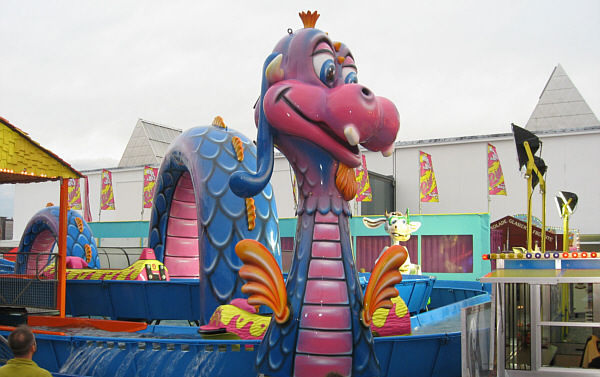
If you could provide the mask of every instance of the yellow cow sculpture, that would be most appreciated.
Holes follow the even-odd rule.
[[[417,231],[420,227],[422,223],[415,221],[410,221],[408,209],[405,216],[400,212],[385,213],[385,217],[377,218],[363,218],[363,224],[367,227],[372,229],[377,228],[383,224],[385,230],[390,236],[392,245],[399,245],[400,242],[404,242],[409,240],[413,232]],[[401,273],[408,274],[421,274],[421,269],[420,265],[411,263],[409,255],[405,262],[399,269]]]

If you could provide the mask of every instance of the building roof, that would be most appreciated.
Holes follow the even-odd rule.
[[[554,135],[559,136],[568,133],[580,134],[585,133],[600,133],[600,122],[565,72],[560,63],[554,69],[540,96],[539,100],[525,128],[531,131],[535,134],[549,136]],[[394,145],[398,148],[420,146],[434,144],[446,144],[479,142],[487,140],[502,138],[513,138],[513,133],[498,133],[494,134],[477,135],[407,141],[397,141]]]
[[[134,129],[124,152],[118,166],[119,168],[128,167],[135,167],[147,165],[157,165],[161,163],[166,151],[173,140],[181,134],[182,130],[169,127],[150,122],[142,119],[139,119]]]
[[[587,128],[600,126],[598,119],[579,92],[560,64],[558,64],[554,69],[540,96],[539,100],[525,128],[533,132],[538,131]]]
[[[0,116],[0,184],[7,183],[29,183],[56,180],[60,178],[80,178],[84,175],[73,168],[66,162],[50,151],[44,148],[29,137],[27,133],[18,128],[5,119]]]

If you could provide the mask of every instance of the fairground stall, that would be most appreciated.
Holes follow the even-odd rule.
[[[554,252],[508,253],[490,254],[490,259],[496,259],[497,269],[481,278],[481,282],[492,283],[492,298],[491,307],[492,319],[495,323],[495,332],[490,332],[489,345],[483,346],[488,355],[474,355],[476,351],[482,349],[476,343],[480,339],[473,330],[462,335],[474,340],[463,345],[463,352],[467,352],[463,363],[479,359],[468,366],[463,365],[463,372],[468,369],[471,375],[479,375],[485,371],[496,371],[498,376],[599,376],[600,353],[598,339],[600,335],[600,259],[597,252]]]

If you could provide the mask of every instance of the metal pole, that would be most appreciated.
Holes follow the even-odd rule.
[[[418,181],[418,192],[419,212],[420,216],[422,213],[421,191],[421,182],[420,184],[421,178],[421,160],[420,162],[421,156],[421,151],[419,151],[418,166],[419,178]]]
[[[569,220],[569,216],[568,211],[565,207],[563,210],[564,211],[563,226],[563,252],[568,254],[569,250],[569,243],[568,239],[569,235],[569,224],[568,226]]]
[[[61,177],[60,180],[60,196],[59,217],[58,256],[56,274],[58,280],[57,293],[57,305],[60,317],[64,318],[66,313],[65,309],[66,295],[66,264],[67,228],[68,202],[68,180]]]
[[[487,187],[487,212],[490,213],[490,206],[491,202],[490,189],[489,170],[488,166],[486,175]],[[487,164],[489,165],[489,142],[486,146],[486,160]]]
[[[532,251],[532,205],[531,201],[532,191],[532,178],[531,173],[527,179],[527,249],[530,254]]]

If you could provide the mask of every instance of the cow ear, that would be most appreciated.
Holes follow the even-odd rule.
[[[409,224],[409,229],[411,230],[411,234],[413,232],[415,232],[420,228],[421,224],[420,222],[415,221],[411,221]]]
[[[375,218],[375,219],[364,217],[363,220],[363,224],[367,227],[372,229],[376,228],[380,226],[386,222],[386,218]]]

